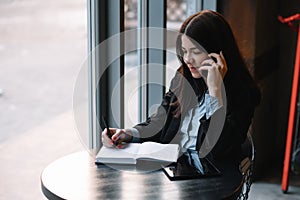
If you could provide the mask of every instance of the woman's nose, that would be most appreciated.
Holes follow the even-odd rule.
[[[188,64],[188,63],[192,63],[193,61],[193,59],[189,53],[186,53],[184,57],[185,62]]]

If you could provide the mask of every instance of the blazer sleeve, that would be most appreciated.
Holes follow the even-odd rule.
[[[212,152],[216,158],[225,158],[239,156],[241,152],[240,148],[242,143],[245,141],[250,124],[251,124],[255,109],[257,104],[253,99],[251,92],[240,94],[239,100],[233,105],[227,106],[227,110],[225,113],[224,108],[220,109],[214,114],[210,120],[211,124],[214,117],[217,121],[226,113],[224,124],[221,134],[215,146],[213,147]]]
[[[168,112],[170,112],[170,106],[169,106],[171,98],[172,98],[173,94],[170,90],[164,96],[163,100],[161,104],[157,109],[157,110],[154,114],[149,117],[148,117],[146,121],[136,125],[136,126],[133,127],[138,130],[140,137],[138,141],[140,142],[151,141],[157,142],[161,142],[160,140],[162,132],[165,126],[165,122],[166,122],[168,116]]]
[[[157,109],[155,113],[149,117],[148,117],[146,121],[136,125],[136,126],[133,127],[138,130],[140,137],[139,139],[135,139],[136,141],[141,142],[151,141],[163,143],[167,142],[162,138],[167,138],[163,135],[162,135],[164,131],[167,127],[168,121],[170,121],[170,116],[172,119],[172,112],[175,108],[171,107],[169,103],[176,101],[176,99],[175,95],[172,90],[178,82],[177,83],[177,78],[176,76],[172,79],[170,89],[164,96],[160,105]]]

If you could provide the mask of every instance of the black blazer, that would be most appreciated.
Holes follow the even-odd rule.
[[[198,132],[202,137],[197,137],[201,139],[200,143],[202,143],[206,135],[219,135],[217,142],[213,147],[210,152],[213,159],[220,160],[239,160],[241,153],[241,145],[246,139],[248,129],[251,123],[257,103],[254,99],[255,97],[253,92],[244,90],[238,93],[235,98],[239,99],[235,103],[227,102],[227,107],[217,110],[208,120],[205,116],[200,119],[200,126]],[[183,117],[175,117],[172,113],[172,109],[170,106],[171,101],[173,98],[174,94],[170,89],[164,96],[161,104],[158,108],[156,113],[151,116],[144,122],[139,124],[134,127],[139,131],[141,138],[137,139],[140,142],[152,141],[162,143],[179,143],[180,137],[180,128]],[[211,128],[210,123],[222,121],[222,117],[223,115],[224,126],[219,126]],[[171,82],[171,86],[177,83],[176,75]],[[224,120],[224,115],[226,116]]]

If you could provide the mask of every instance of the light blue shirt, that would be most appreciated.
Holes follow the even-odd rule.
[[[192,165],[197,169],[199,173],[204,174],[204,169],[200,160],[198,152],[196,150],[196,146],[198,134],[198,130],[200,126],[200,120],[206,113],[206,119],[210,118],[222,105],[216,97],[211,96],[207,93],[206,92],[204,98],[201,99],[195,107],[190,109],[185,116],[180,130],[181,132],[181,139],[180,146],[183,152],[188,158],[188,162]]]
[[[204,169],[201,162],[199,158],[198,152],[196,150],[196,145],[199,127],[200,127],[200,119],[206,114],[207,119],[211,117],[218,109],[222,107],[222,105],[216,97],[210,96],[207,91],[204,96],[194,107],[189,110],[183,120],[182,126],[180,128],[180,132],[181,136],[180,145],[182,152],[188,157],[188,162],[192,165],[197,169],[199,173],[204,174]],[[127,129],[131,132],[134,137],[139,138],[140,135],[137,129],[133,128]]]
[[[183,151],[187,149],[196,150],[196,145],[198,132],[200,125],[200,120],[206,113],[206,118],[208,119],[209,118],[222,106],[217,98],[209,95],[208,93],[205,93],[205,95],[195,107],[191,108],[187,113],[183,120],[183,121],[182,125],[180,129],[181,133],[181,139],[180,146]]]
[[[197,140],[198,130],[200,126],[200,120],[204,115],[205,113],[207,119],[211,117],[214,113],[216,111],[220,108],[222,107],[222,105],[216,97],[210,96],[207,91],[204,96],[200,101],[195,107],[190,109],[184,118],[183,121],[181,128],[180,127],[181,133],[181,139],[180,146],[183,152],[187,149],[195,150],[196,148],[196,144]],[[131,142],[138,142],[138,138],[140,138],[140,135],[137,129],[133,128],[128,128],[127,131],[131,132],[131,133],[134,137],[135,140]]]

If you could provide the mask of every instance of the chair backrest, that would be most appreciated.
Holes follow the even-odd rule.
[[[243,158],[240,164],[240,170],[243,176],[243,179],[240,190],[241,191],[239,196],[238,199],[248,199],[248,195],[252,184],[253,168],[254,161],[255,157],[255,149],[252,137],[252,130],[251,125],[250,127],[247,134],[247,138],[244,144],[242,144],[242,152]]]

